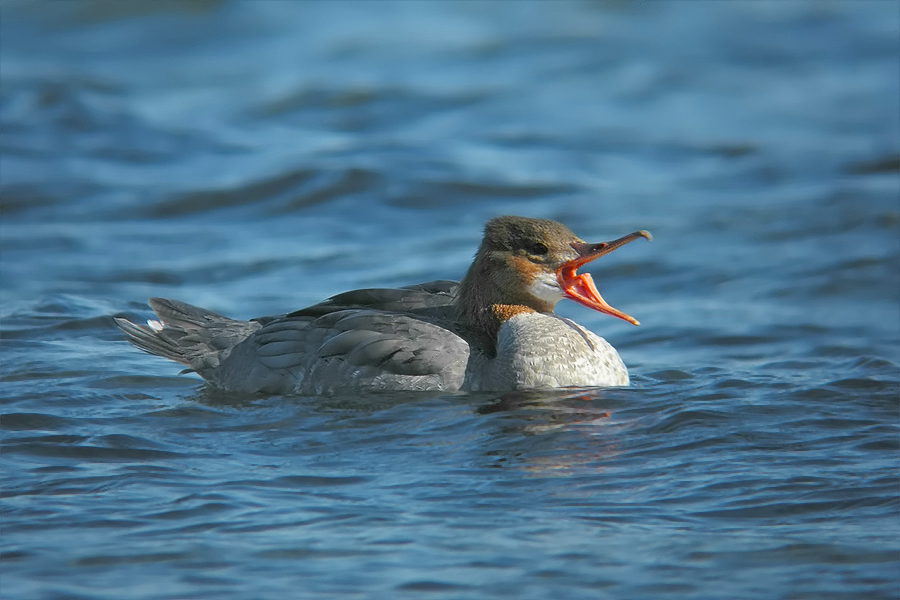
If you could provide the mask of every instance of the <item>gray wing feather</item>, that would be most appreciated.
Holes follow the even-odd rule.
[[[349,355],[359,345],[381,334],[370,330],[350,330],[341,332],[327,339],[318,349],[316,353],[319,357],[323,357]]]
[[[363,366],[384,367],[396,372],[397,363],[394,359],[396,355],[404,350],[404,340],[386,335],[377,335],[376,337],[357,345],[345,358],[348,363],[355,366]],[[412,374],[426,374],[431,371],[425,372]]]
[[[279,341],[259,344],[257,348],[257,354],[261,357],[274,357],[289,354],[296,354],[303,351],[305,344],[292,339],[291,341]]]
[[[301,353],[283,353],[283,354],[264,356],[259,356],[259,362],[268,369],[277,370],[290,370],[295,369],[307,362],[308,357]]]
[[[294,341],[305,332],[310,329],[309,319],[282,318],[267,324],[258,331],[255,337],[257,343],[264,344],[287,341]]]
[[[291,317],[265,326],[248,339],[247,343],[254,345],[257,357],[273,368],[287,368],[308,366],[314,361],[326,359],[339,359],[357,367],[375,367],[395,374],[420,375],[439,373],[449,363],[457,359],[459,350],[465,342],[447,329],[409,316],[361,310],[348,310],[311,320]]]
[[[456,295],[459,284],[453,281],[439,280],[400,288],[377,288],[353,290],[336,295],[323,302],[289,314],[288,316],[319,316],[346,309],[376,310],[394,313],[425,313],[448,306]]]
[[[456,389],[461,385],[469,352],[468,345],[462,338],[439,325],[420,320],[412,316],[368,310],[349,309],[317,317],[285,317],[264,326],[236,347],[223,364],[225,376],[220,382],[230,389],[251,388],[277,392],[364,389],[438,389]],[[251,364],[264,369],[248,368]]]

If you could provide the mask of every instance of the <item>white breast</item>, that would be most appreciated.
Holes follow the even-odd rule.
[[[494,391],[536,388],[551,388],[573,386],[625,386],[629,384],[628,372],[616,351],[608,342],[568,319],[552,315],[528,313],[514,316],[502,325],[498,334],[496,358],[483,360],[469,365],[466,388],[475,391]]]

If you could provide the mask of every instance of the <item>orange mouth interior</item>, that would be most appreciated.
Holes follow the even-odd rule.
[[[623,320],[635,325],[639,325],[639,321],[627,314],[614,308],[603,299],[596,287],[590,274],[577,274],[577,268],[623,245],[640,237],[651,240],[651,235],[645,231],[637,231],[613,241],[596,244],[578,243],[571,244],[574,249],[579,252],[580,256],[561,265],[557,271],[557,279],[567,297],[587,307]]]

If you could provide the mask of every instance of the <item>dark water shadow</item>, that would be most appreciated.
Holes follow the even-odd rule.
[[[576,420],[584,418],[594,419],[609,416],[611,410],[627,407],[634,402],[634,396],[640,390],[625,388],[574,388],[501,392],[399,391],[320,396],[300,395],[268,395],[225,391],[204,385],[184,400],[211,407],[250,408],[254,407],[267,408],[279,403],[301,405],[313,412],[341,410],[362,413],[372,413],[390,409],[403,405],[421,404],[424,410],[426,405],[433,407],[436,402],[471,407],[474,414],[484,416],[505,413],[519,416],[530,415],[565,415],[567,419]]]
[[[194,394],[184,399],[212,407],[248,408],[255,406],[263,406],[268,407],[276,403],[284,403],[304,405],[314,410],[320,409],[331,410],[337,409],[348,410],[357,410],[363,412],[373,412],[404,404],[427,401],[435,398],[456,396],[456,394],[436,391],[432,392],[403,391],[397,392],[375,392],[364,394],[322,395],[324,396],[304,395],[270,395],[255,393],[225,391],[206,385],[201,388]]]

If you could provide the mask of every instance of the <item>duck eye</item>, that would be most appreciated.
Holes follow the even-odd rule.
[[[540,242],[533,242],[529,247],[529,253],[536,255],[545,255],[548,251],[548,247],[544,243]]]

